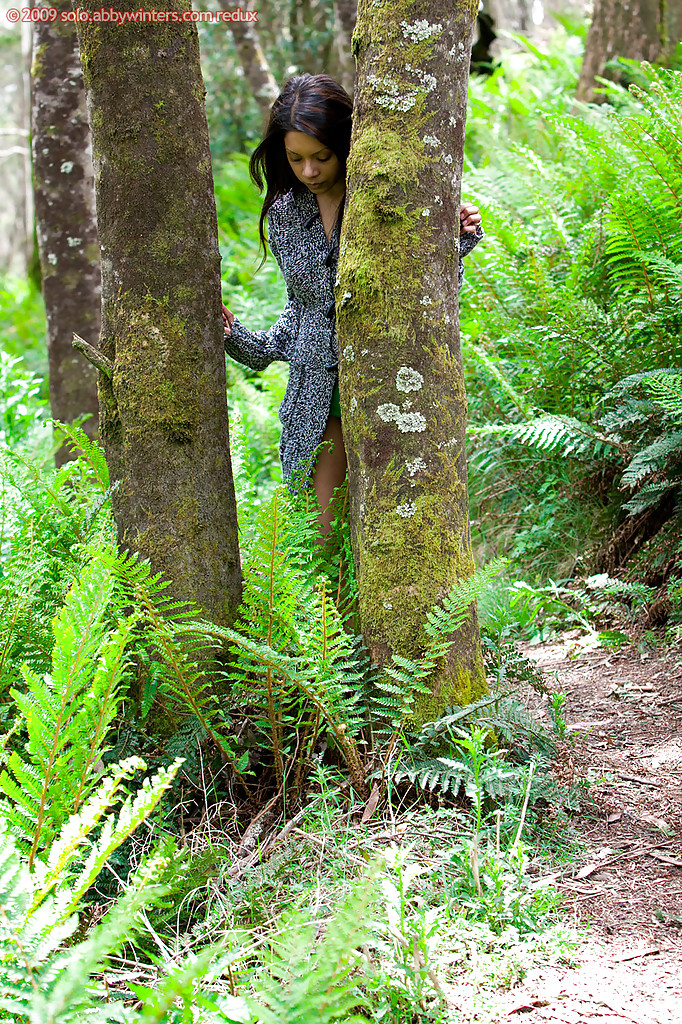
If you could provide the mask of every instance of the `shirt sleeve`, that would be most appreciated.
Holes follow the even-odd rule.
[[[478,225],[476,229],[475,233],[467,233],[460,235],[459,242],[459,253],[458,286],[460,290],[463,284],[464,270],[463,257],[469,254],[478,243],[485,236],[482,225]]]
[[[274,360],[288,361],[291,344],[299,334],[301,310],[300,304],[287,282],[287,303],[274,324],[267,330],[252,331],[245,327],[237,317],[233,319],[231,334],[224,339],[225,351],[234,359],[256,370],[264,369]],[[274,218],[268,217],[269,231],[269,245],[283,274],[282,262],[277,240],[277,230],[274,224]]]

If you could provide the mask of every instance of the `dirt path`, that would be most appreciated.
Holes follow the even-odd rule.
[[[560,880],[567,908],[574,910],[577,922],[590,925],[591,942],[577,954],[580,968],[546,968],[532,972],[508,996],[501,1021],[621,1024],[682,1024],[682,656],[628,646],[615,653],[600,649],[573,656],[575,637],[568,633],[558,642],[524,649],[545,671],[551,688],[566,695],[564,717],[571,735],[563,760],[568,777],[597,779],[591,790],[593,804],[584,807],[578,826],[589,847],[582,862]],[[549,720],[546,699],[536,709]]]

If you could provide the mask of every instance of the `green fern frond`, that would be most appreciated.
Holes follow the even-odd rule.
[[[53,622],[54,647],[52,654],[52,671],[42,679],[26,665],[22,672],[27,691],[11,690],[16,707],[23,717],[28,736],[25,756],[13,750],[0,777],[0,788],[11,801],[4,812],[17,830],[30,842],[30,866],[39,850],[49,846],[56,831],[71,813],[75,813],[97,782],[102,772],[95,767],[106,749],[107,731],[122,697],[121,688],[128,667],[124,652],[132,624],[131,618],[122,620],[114,630],[110,629],[108,618],[114,585],[112,558],[107,548],[96,550],[70,590],[62,607]],[[29,819],[32,827],[26,832]]]
[[[675,431],[659,437],[636,454],[624,471],[621,478],[621,486],[633,488],[639,485],[646,477],[665,469],[671,459],[682,459],[682,431]]]
[[[68,424],[54,419],[48,422],[51,422],[56,438],[64,443],[69,450],[78,457],[80,462],[88,467],[92,480],[106,493],[109,489],[109,472],[103,448],[99,443],[90,439],[83,428],[79,425],[74,423]]]
[[[676,413],[682,413],[682,373],[671,374],[662,372],[648,375],[644,381],[646,389],[650,392],[655,401],[671,412]]]
[[[158,853],[146,858],[128,884],[128,889],[84,942],[66,945],[78,926],[77,912],[84,894],[110,855],[155,808],[179,767],[177,763],[147,783],[136,797],[128,796],[114,824],[110,816],[81,868],[76,868],[74,862],[119,790],[120,782],[145,764],[135,761],[119,767],[75,817],[67,822],[51,850],[47,863],[36,862],[33,872],[3,822],[0,854],[0,1013],[36,1024],[79,1024],[85,1019],[101,1024],[112,1020],[130,1021],[130,1013],[109,1002],[103,1003],[100,992],[91,979],[106,963],[106,959],[139,927],[139,912],[159,900],[165,891],[159,880],[169,867],[170,856]]]

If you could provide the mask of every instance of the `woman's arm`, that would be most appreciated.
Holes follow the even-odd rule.
[[[224,338],[225,351],[234,359],[256,370],[263,369],[275,360],[287,360],[291,342],[298,336],[301,310],[300,303],[287,286],[287,303],[276,322],[267,330],[251,331],[242,324],[238,318],[227,311],[227,317],[223,313],[223,318],[226,322]],[[273,219],[268,217],[269,231],[268,242],[282,272],[282,263],[276,239],[276,229],[273,224]]]
[[[482,218],[478,209],[474,204],[467,203],[461,205],[460,216],[459,259],[458,286],[461,290],[464,274],[463,257],[469,254],[472,250],[485,235],[481,223]]]

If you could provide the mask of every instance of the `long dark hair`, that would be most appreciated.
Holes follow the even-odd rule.
[[[313,75],[305,73],[291,77],[284,85],[273,105],[264,137],[253,153],[249,165],[251,178],[261,192],[265,183],[266,191],[259,222],[259,234],[264,253],[266,253],[264,225],[268,211],[276,200],[291,189],[301,191],[305,188],[292,173],[285,153],[284,136],[288,131],[297,131],[313,136],[333,152],[338,159],[345,177],[352,123],[352,99],[341,85],[326,74]],[[338,215],[339,225],[343,215],[343,202]]]

